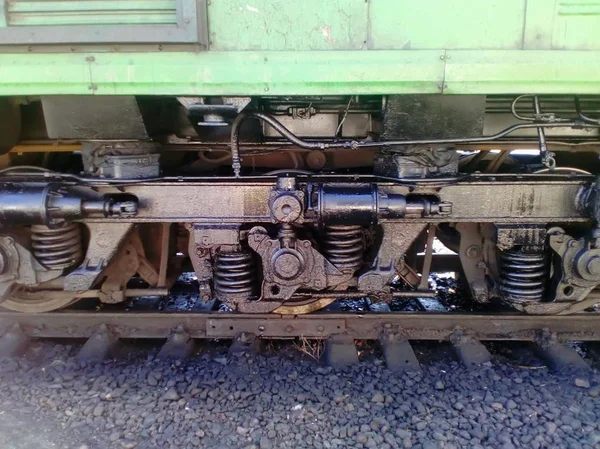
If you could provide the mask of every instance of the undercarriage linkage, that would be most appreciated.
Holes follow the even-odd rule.
[[[81,143],[81,171],[56,171],[35,166],[11,167],[0,170],[0,300],[5,309],[24,312],[44,312],[65,307],[86,296],[111,305],[145,290],[150,294],[164,294],[183,271],[194,271],[202,301],[217,300],[233,310],[248,313],[306,313],[324,307],[340,297],[368,297],[390,302],[393,298],[435,295],[428,282],[437,262],[434,248],[441,243],[450,251],[455,272],[474,301],[483,305],[500,301],[528,314],[573,313],[594,304],[586,298],[600,282],[598,181],[583,168],[558,167],[550,137],[558,128],[572,132],[597,132],[600,124],[583,112],[579,98],[574,98],[575,113],[565,117],[543,110],[539,96],[519,96],[509,104],[512,117],[517,123],[485,136],[464,137],[464,131],[472,125],[483,131],[484,97],[467,107],[477,113],[459,124],[463,137],[397,138],[397,110],[383,120],[385,138],[376,138],[377,105],[387,104],[383,98],[365,100],[353,109],[355,123],[347,117],[354,99],[350,98],[340,117],[330,115],[316,131],[310,118],[319,113],[310,100],[306,108],[269,103],[274,99],[248,99],[238,104],[232,117],[210,114],[194,126],[224,129],[226,133],[209,132],[226,140],[214,144],[230,146],[225,156],[209,156],[201,149],[193,169],[214,168],[207,177],[187,173],[185,167],[170,164],[175,157],[164,140],[88,140]],[[509,151],[501,151],[480,169],[489,149],[474,155],[458,151],[457,145],[505,144],[516,133],[525,133],[538,149],[535,162],[517,158],[503,171]],[[269,163],[296,167],[253,173],[241,162],[275,152],[285,155],[288,165],[275,157]],[[241,124],[257,118],[264,142],[242,140]],[[414,108],[418,118],[421,102],[438,100],[396,97],[387,107]],[[340,150],[353,159],[356,153],[369,150],[349,165],[337,158]],[[297,151],[310,151],[304,160],[314,171],[302,169]],[[523,112],[523,99],[531,99],[531,112]],[[320,100],[326,115],[333,100]],[[280,118],[263,110],[272,106]]]

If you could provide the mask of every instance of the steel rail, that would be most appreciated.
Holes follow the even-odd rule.
[[[24,314],[0,312],[0,333],[4,333],[16,324],[29,336],[43,338],[90,338],[100,327],[107,329],[119,338],[166,338],[177,329],[184,329],[192,338],[201,339],[233,338],[242,333],[251,333],[263,338],[278,339],[300,337],[323,339],[336,334],[345,334],[357,339],[377,339],[385,332],[392,332],[412,340],[447,340],[458,333],[469,335],[480,340],[501,340],[536,341],[542,333],[552,333],[562,340],[600,341],[600,313],[584,313],[566,316],[539,316],[508,314],[429,313],[418,312],[362,313],[337,313],[321,312],[305,315],[245,314],[215,312],[205,313],[175,312],[120,312],[62,311],[39,314]]]

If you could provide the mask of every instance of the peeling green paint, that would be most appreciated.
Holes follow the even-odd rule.
[[[307,0],[288,2],[276,0],[131,0],[120,2],[101,0],[49,0],[44,2],[25,0],[0,0],[0,42],[27,43],[19,48],[0,46],[0,95],[82,94],[259,95],[438,93],[448,94],[491,93],[579,93],[600,94],[600,2],[594,0]],[[65,18],[59,14],[76,12],[75,20],[93,21],[96,10],[104,10],[104,20],[122,22],[123,42],[138,43],[127,52],[123,47],[104,44],[85,46],[97,42],[114,42],[110,25],[51,25]],[[151,19],[171,24],[129,25],[119,10],[134,11],[132,21],[142,21],[146,11]],[[13,26],[5,21],[7,11],[21,14],[37,26]],[[44,38],[60,35],[57,46],[47,49]],[[64,46],[77,36],[86,44]]]

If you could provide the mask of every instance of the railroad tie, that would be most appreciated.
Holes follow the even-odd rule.
[[[357,350],[353,336],[343,335],[333,335],[327,339],[325,347],[325,360],[328,365],[334,368],[342,368],[359,362]]]
[[[183,326],[180,325],[171,333],[157,355],[157,358],[167,360],[171,360],[184,359],[189,357],[194,353],[196,346],[195,340],[184,330]]]
[[[23,331],[19,324],[15,322],[0,338],[0,357],[10,357],[23,354],[27,350],[29,343],[29,338]]]
[[[93,333],[79,351],[77,357],[80,361],[99,362],[111,356],[119,339],[106,325],[103,324],[98,327],[97,331]]]
[[[543,330],[536,341],[536,350],[546,361],[550,368],[558,372],[572,371],[579,372],[587,372],[591,370],[590,366],[578,353],[575,349],[559,340],[555,334]]]
[[[379,339],[379,342],[382,348],[387,368],[391,371],[398,372],[420,372],[421,370],[420,364],[409,341],[402,336],[391,333],[383,333]]]
[[[491,361],[492,357],[487,348],[478,340],[472,336],[467,335],[460,331],[453,333],[450,337],[450,341],[459,360],[468,368],[477,366]]]

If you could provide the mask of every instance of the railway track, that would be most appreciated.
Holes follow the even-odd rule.
[[[183,358],[191,354],[198,340],[232,339],[231,351],[246,350],[262,339],[316,339],[325,341],[325,361],[332,366],[345,366],[359,361],[355,342],[365,340],[377,341],[381,348],[388,368],[395,370],[419,370],[419,363],[410,341],[430,340],[450,343],[461,361],[467,366],[489,362],[491,355],[483,342],[531,342],[549,365],[559,370],[574,368],[588,370],[589,364],[567,343],[600,341],[600,313],[589,312],[566,316],[531,316],[512,313],[490,314],[455,312],[438,313],[416,312],[357,313],[322,312],[305,315],[243,314],[216,312],[194,312],[120,311],[116,312],[66,310],[58,312],[35,314],[0,313],[0,354],[14,355],[24,352],[30,340],[53,338],[88,339],[77,354],[80,359],[100,360],[110,355],[121,339],[165,339],[158,356],[169,358]]]

